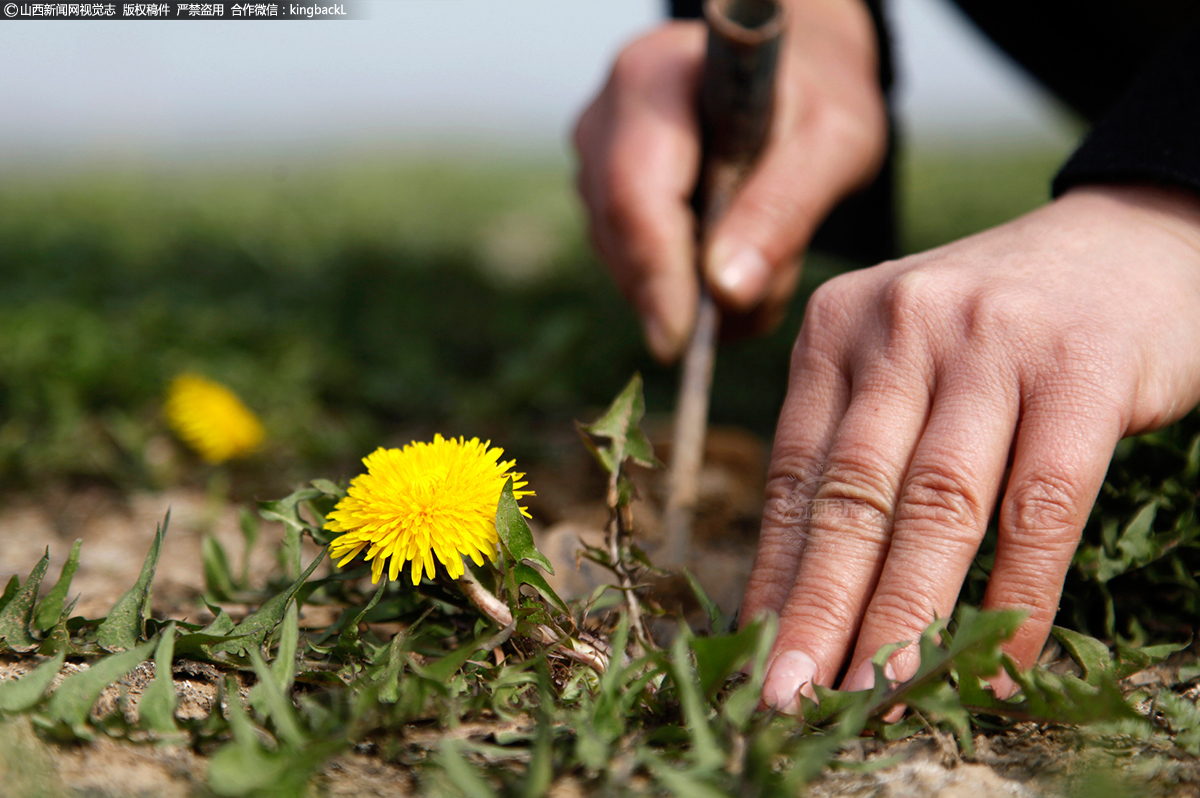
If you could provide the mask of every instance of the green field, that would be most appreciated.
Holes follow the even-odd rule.
[[[166,381],[183,370],[197,371],[232,385],[268,423],[271,444],[246,470],[280,489],[314,470],[350,462],[383,439],[444,429],[502,435],[519,454],[537,454],[536,424],[565,422],[585,407],[602,405],[635,369],[645,373],[650,412],[669,412],[676,375],[652,363],[641,347],[634,317],[617,295],[587,244],[568,165],[538,158],[401,158],[381,155],[356,161],[268,167],[242,163],[201,166],[129,165],[8,173],[0,185],[0,477],[9,489],[44,485],[47,480],[98,480],[122,487],[155,486],[187,477],[147,456],[163,447],[146,446],[164,433],[158,410]],[[1042,202],[1058,154],[1039,151],[990,156],[964,151],[904,158],[903,234],[909,250],[930,246],[1004,220]],[[787,356],[807,291],[845,265],[812,257],[797,306],[778,332],[766,340],[728,346],[720,354],[713,417],[769,436],[785,385]]]

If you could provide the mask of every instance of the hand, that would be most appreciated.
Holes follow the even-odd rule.
[[[788,26],[780,58],[776,112],[771,136],[759,165],[714,232],[703,265],[715,296],[730,314],[751,314],[753,319],[732,319],[736,326],[763,328],[778,322],[799,277],[799,262],[794,260],[835,203],[870,180],[878,170],[886,150],[886,113],[879,85],[876,34],[861,0],[793,0],[787,2]],[[697,304],[695,222],[689,202],[698,174],[700,151],[696,99],[705,46],[705,28],[700,22],[673,22],[628,45],[618,57],[605,87],[579,120],[574,136],[580,160],[579,187],[588,209],[593,242],[642,318],[645,336],[652,353],[665,363],[677,357],[691,332]]]
[[[932,251],[836,278],[817,289],[808,308],[793,355],[790,385],[774,442],[760,544],[743,603],[743,618],[777,612],[781,622],[764,691],[764,702],[789,712],[811,682],[829,687],[847,662],[843,689],[866,689],[874,683],[870,659],[885,643],[915,640],[934,618],[949,616],[997,500],[1000,504],[998,548],[983,606],[1026,610],[1029,617],[1004,650],[1023,668],[1035,662],[1052,625],[1067,570],[1118,439],[1171,424],[1200,400],[1200,200],[1186,192],[1144,187],[1092,187],[1072,190],[1057,201],[1005,225]],[[914,674],[919,664],[915,645],[891,655],[887,675],[900,681]],[[999,696],[1014,690],[1003,673],[992,682]]]

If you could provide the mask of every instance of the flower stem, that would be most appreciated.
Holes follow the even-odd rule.
[[[527,636],[543,645],[558,646],[558,653],[565,657],[589,666],[599,674],[603,674],[607,670],[610,654],[591,644],[565,636],[548,626],[539,624],[533,628]],[[514,618],[508,605],[497,597],[477,580],[469,570],[457,581],[465,596],[487,617],[503,629],[514,625]]]

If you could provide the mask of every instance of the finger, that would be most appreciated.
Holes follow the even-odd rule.
[[[697,292],[694,261],[694,218],[689,201],[699,162],[699,135],[694,100],[703,50],[703,28],[694,22],[670,25],[625,50],[617,61],[602,98],[583,117],[575,137],[581,159],[580,187],[588,208],[593,240],[613,271],[619,287],[639,311],[650,350],[662,361],[674,359],[682,348],[693,324]]]
[[[811,505],[805,546],[792,588],[780,616],[780,628],[774,647],[774,658],[764,688],[764,701],[784,711],[794,711],[798,692],[808,684],[831,684],[852,646],[855,634],[888,551],[893,512],[908,461],[925,424],[930,390],[922,374],[897,370],[897,364],[884,361],[857,379],[847,411],[840,425]]]
[[[721,340],[739,340],[768,333],[780,324],[786,316],[802,272],[802,260],[799,256],[788,259],[786,263],[774,272],[766,292],[761,302],[746,313],[727,313],[723,316],[721,324]]]
[[[882,646],[898,642],[915,642],[935,618],[948,618],[986,529],[1003,477],[1017,419],[1018,403],[1012,395],[988,389],[996,382],[995,373],[955,381],[940,388],[928,424],[912,457],[896,509],[891,545],[885,565],[863,621],[842,689],[857,690],[872,688],[875,675],[871,660]],[[910,679],[920,664],[915,644],[892,653],[887,664],[889,679]]]
[[[1034,665],[1053,625],[1064,581],[1088,515],[1103,482],[1114,449],[1126,427],[1120,411],[1108,403],[1084,397],[1057,394],[1029,402],[1024,409],[1015,449],[1013,465],[1000,513],[996,559],[984,598],[984,609],[1019,609],[1028,612],[1027,619],[1003,648],[1023,669]],[[993,685],[999,695],[1006,698],[1014,689],[1006,676]]]
[[[787,269],[792,258],[805,249],[819,225],[838,201],[856,186],[864,176],[874,173],[875,165],[871,158],[857,158],[838,136],[839,125],[804,125],[770,143],[757,167],[740,190],[710,236],[703,260],[705,275],[719,301],[729,309],[745,311],[762,301],[771,288],[775,272]]]
[[[778,614],[784,604],[804,548],[803,533],[811,499],[818,485],[821,467],[847,405],[849,382],[839,351],[828,341],[831,332],[836,336],[836,327],[825,323],[825,316],[814,296],[801,329],[793,356],[789,388],[779,419],[768,472],[762,525],[754,564],[744,594],[740,615],[743,626],[765,613]]]

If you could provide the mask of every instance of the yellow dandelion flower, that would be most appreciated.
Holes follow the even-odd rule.
[[[444,439],[439,433],[431,443],[414,442],[401,449],[378,449],[363,460],[368,472],[353,478],[347,494],[327,517],[326,530],[343,533],[330,543],[330,552],[340,567],[367,548],[365,560],[372,561],[372,580],[377,583],[390,557],[389,579],[396,580],[404,563],[410,561],[412,584],[419,584],[423,571],[435,576],[434,555],[453,579],[464,574],[463,554],[482,566],[484,557],[495,559],[499,537],[495,525],[495,514],[505,483],[511,476],[516,499],[534,494],[525,489],[524,474],[511,471],[516,461],[499,461],[503,451],[477,439]]]
[[[264,437],[264,428],[259,420],[230,389],[221,384],[194,374],[183,374],[174,379],[168,389],[164,412],[170,426],[177,436],[207,462],[215,464],[251,453],[260,445]]]

